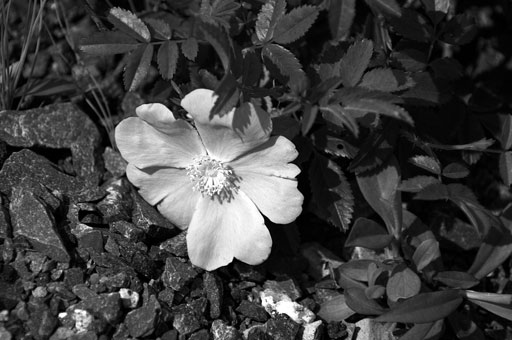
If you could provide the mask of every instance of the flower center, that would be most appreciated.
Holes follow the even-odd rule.
[[[186,168],[187,173],[194,184],[193,189],[200,192],[204,195],[208,195],[212,198],[216,198],[221,202],[224,200],[230,201],[234,196],[239,188],[236,184],[240,179],[229,166],[224,165],[223,163],[206,155],[194,158],[193,163]]]

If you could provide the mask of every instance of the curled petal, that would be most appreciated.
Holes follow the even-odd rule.
[[[229,202],[225,201],[221,204],[216,200],[205,197],[200,199],[188,229],[187,244],[189,255],[192,263],[207,270],[212,270],[228,264],[235,258],[252,265],[258,264],[264,261],[270,253],[272,242],[270,234],[264,223],[263,218],[256,207],[244,193],[240,192]]]
[[[229,163],[230,166],[234,169],[237,174],[241,171],[246,172],[252,172],[272,176],[293,179],[300,173],[300,169],[294,164],[287,163],[292,161],[297,157],[298,153],[293,143],[286,138],[281,136],[272,137],[265,143]]]
[[[204,155],[205,151],[197,132],[192,126],[183,120],[169,121],[158,120],[158,116],[152,116],[150,112],[145,112],[146,120],[148,117],[155,118],[150,122],[137,117],[131,117],[124,120],[115,128],[115,138],[117,146],[124,159],[141,169],[154,166],[167,167],[185,168],[191,163],[193,158],[200,155]]]
[[[286,224],[292,222],[301,214],[304,197],[297,188],[297,181],[293,179],[284,178],[242,171],[236,173],[241,177],[240,186],[240,190],[246,194],[254,203],[264,216],[269,218],[272,222],[280,224]]]
[[[260,145],[268,140],[272,129],[271,119],[268,113],[251,103],[246,103],[222,116],[216,115],[211,118],[210,114],[217,98],[213,91],[204,89],[197,89],[186,95],[182,100],[181,104],[190,114],[194,119],[201,138],[209,154],[221,161],[229,161]]]
[[[166,168],[152,168],[140,170],[131,164],[129,164],[126,171],[128,179],[136,186],[140,188],[139,193],[149,204],[156,205],[161,214],[182,230],[186,228],[190,222],[197,203],[201,195],[193,190],[193,184],[184,169]]]

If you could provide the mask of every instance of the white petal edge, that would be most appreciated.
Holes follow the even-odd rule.
[[[186,229],[190,222],[198,201],[201,195],[193,190],[193,183],[183,169],[166,168],[150,169],[143,171],[130,164],[129,164],[126,171],[129,181],[139,188],[139,193],[150,205],[156,205],[161,214],[175,225],[181,229]]]
[[[259,264],[268,258],[271,250],[272,240],[263,218],[254,204],[244,193],[240,192],[231,202],[220,203],[207,197],[200,199],[188,229],[187,238],[187,246],[190,259],[193,264],[207,270],[213,270],[228,264],[235,258],[248,264],[253,265]]]

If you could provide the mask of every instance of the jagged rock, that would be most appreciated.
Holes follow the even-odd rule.
[[[15,187],[13,191],[11,199],[10,208],[14,236],[22,236],[26,238],[33,248],[43,253],[51,258],[61,262],[70,262],[70,256],[64,245],[61,235],[57,232],[54,217],[42,200],[35,196],[33,192],[25,190],[20,187]]]
[[[104,161],[105,167],[115,178],[120,177],[124,174],[126,169],[127,163],[122,157],[119,152],[115,151],[110,147],[106,147],[104,152],[102,156]]]
[[[0,191],[10,196],[13,187],[18,186],[24,178],[29,178],[37,182],[42,184],[50,190],[56,190],[63,194],[76,198],[78,200],[93,200],[101,197],[101,190],[88,184],[82,179],[65,174],[56,169],[52,162],[28,149],[24,149],[11,155],[5,162],[0,172],[0,178],[3,178],[0,182]]]
[[[105,186],[105,190],[108,195],[97,204],[97,208],[101,213],[105,222],[108,223],[121,220],[129,221],[131,217],[131,212],[133,203],[131,193],[131,186],[126,179],[119,179],[111,182],[109,185]]]
[[[115,255],[123,258],[125,262],[129,264],[131,268],[137,272],[147,277],[152,278],[156,275],[156,266],[154,262],[138,245],[143,245],[141,244],[134,244],[127,239],[117,234],[111,234],[108,239],[105,249]]]
[[[298,333],[300,328],[299,324],[298,324],[293,321],[288,317],[281,314],[271,319],[266,323],[267,333],[275,340],[286,340],[295,339]]]
[[[66,148],[71,150],[75,173],[95,186],[99,181],[100,171],[95,150],[98,146],[100,141],[100,134],[94,123],[86,114],[70,103],[60,103],[24,111],[0,111],[0,136],[8,145],[19,147],[42,147],[56,149]]]
[[[214,320],[211,326],[211,332],[213,336],[213,340],[241,340],[242,336],[239,331],[235,328],[226,324],[221,320]]]
[[[84,307],[82,308],[89,311],[98,318],[102,319],[111,324],[115,324],[121,319],[122,315],[122,302],[119,293],[103,293],[105,294],[100,294],[94,297],[87,298],[79,303]]]
[[[195,311],[190,306],[186,305],[180,305],[173,308],[174,318],[173,323],[173,327],[182,335],[187,335],[197,330],[202,326],[199,319],[196,315]]]
[[[236,310],[236,311],[249,318],[255,321],[261,322],[265,322],[268,320],[269,316],[268,314],[263,307],[260,306],[253,302],[251,302],[247,300],[242,300],[241,304],[240,304]]]
[[[220,318],[222,305],[223,295],[223,288],[221,279],[215,274],[211,272],[205,272],[204,276],[203,274],[204,289],[206,293],[206,296],[209,302],[210,312],[210,318],[215,319]]]
[[[121,220],[110,223],[110,231],[119,233],[130,241],[135,242],[143,241],[145,237],[144,231],[139,228],[132,223],[125,221]]]
[[[138,227],[146,232],[149,237],[155,239],[166,239],[177,234],[179,231],[171,222],[166,219],[153,207],[147,203],[134,189],[132,192],[132,196],[134,204],[131,218],[133,223]]]
[[[162,280],[165,286],[171,288],[176,291],[178,291],[182,288],[191,280],[196,277],[198,273],[190,263],[180,261],[178,258],[170,257],[166,258],[166,263],[164,271],[162,274]]]
[[[5,200],[3,196],[3,195],[0,194],[0,239],[5,239],[9,237],[12,237],[12,229],[10,221],[10,216],[8,210],[4,204]]]
[[[173,237],[168,239],[160,244],[160,249],[164,250],[176,256],[181,257],[186,257],[188,251],[187,248],[186,235],[186,231],[184,231]]]
[[[286,295],[295,301],[300,298],[302,294],[299,287],[295,283],[292,279],[287,279],[289,280],[282,281],[266,280],[263,286],[264,289],[269,289],[277,293],[282,293]]]
[[[128,313],[126,317],[124,322],[127,327],[129,331],[130,335],[136,338],[141,337],[147,337],[153,333],[157,324],[160,312],[161,307],[154,295],[151,295],[147,303],[142,307],[132,311]]]
[[[208,340],[210,339],[208,330],[202,329],[190,335],[189,340]]]
[[[302,336],[302,340],[320,340],[322,336],[323,329],[321,320],[317,320],[317,321],[303,325],[304,328]]]

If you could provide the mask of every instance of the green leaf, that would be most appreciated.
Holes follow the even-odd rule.
[[[238,102],[240,94],[237,81],[231,73],[226,73],[219,85],[215,90],[215,92],[218,96],[210,114],[210,119],[215,115],[223,116],[229,112],[235,107]]]
[[[440,40],[449,44],[460,45],[466,44],[470,42],[475,36],[477,31],[477,27],[474,19],[470,13],[463,13],[455,16],[446,23],[442,29]]]
[[[415,84],[411,77],[410,77],[403,72],[398,70],[394,70],[387,68],[376,68],[371,70],[364,74],[363,78],[359,86],[367,88],[371,90],[386,92],[392,92],[401,91],[413,87]]]
[[[468,289],[478,284],[480,281],[470,274],[465,272],[455,271],[444,271],[436,274],[434,278],[436,280],[443,283],[448,286],[452,288]]]
[[[184,56],[191,61],[194,61],[197,56],[198,50],[198,43],[196,39],[192,37],[190,37],[184,41],[181,45],[181,50]]]
[[[232,0],[214,0],[210,5],[210,0],[202,0],[200,10],[200,15],[203,21],[205,21],[215,25],[220,25],[229,30],[230,23],[229,22],[231,18],[240,7],[240,4]]]
[[[412,297],[416,295],[420,292],[421,286],[421,281],[417,274],[414,273],[411,269],[404,265],[398,265],[394,268],[390,277],[387,282],[386,287],[387,296],[390,301],[395,302],[401,299],[406,299]]]
[[[82,39],[80,43],[80,50],[83,52],[88,54],[101,55],[122,54],[136,49],[140,44],[139,42],[121,32],[116,32],[109,31],[105,32],[96,33],[89,37]]]
[[[436,320],[438,321],[428,323],[416,324],[411,328],[403,335],[400,338],[400,340],[420,340],[418,339],[429,340],[440,339],[444,331],[444,320]]]
[[[339,166],[331,160],[316,153],[311,165],[309,174],[313,197],[318,212],[320,216],[326,219],[335,226],[342,230],[348,230],[352,216],[354,201],[352,191],[348,182],[343,172]]]
[[[372,113],[378,114],[391,117],[396,119],[401,120],[411,125],[414,125],[412,118],[406,110],[399,106],[385,101],[368,97],[362,97],[364,98],[355,99],[352,101],[345,101],[343,104],[343,108],[352,112],[361,114]]]
[[[365,293],[365,289],[358,288],[352,287],[354,288],[349,288],[344,291],[345,299],[347,306],[357,313],[365,315],[379,315],[385,312],[385,309],[381,306],[374,300],[368,298]]]
[[[379,250],[384,248],[390,244],[393,238],[381,225],[374,221],[360,216],[355,222],[351,229],[346,241],[344,247],[354,247],[358,246],[370,249]]]
[[[116,28],[135,39],[141,42],[149,42],[151,38],[150,32],[148,28],[143,21],[136,16],[136,15],[129,11],[118,7],[113,7],[115,8],[111,8],[109,14],[107,18]]]
[[[359,134],[359,127],[356,121],[357,113],[353,113],[349,110],[344,109],[341,105],[337,104],[333,104],[331,105],[324,106],[320,108],[322,113],[322,117],[327,121],[341,128],[346,128],[350,131],[357,137]]]
[[[301,122],[301,131],[303,136],[307,135],[316,120],[318,111],[318,107],[317,105],[313,105],[309,103],[305,103],[304,106],[303,110],[303,114]]]
[[[170,80],[173,78],[176,68],[179,53],[177,43],[169,41],[166,42],[160,46],[157,56],[157,62],[160,73],[163,79]]]
[[[418,192],[425,188],[426,187],[432,184],[440,183],[438,179],[434,177],[430,176],[418,176],[405,180],[403,180],[400,184],[398,188],[398,190],[408,192]]]
[[[348,49],[346,53],[341,60],[340,69],[340,75],[344,86],[349,87],[355,86],[358,83],[369,64],[373,51],[373,44],[371,40],[363,39],[352,44]]]
[[[342,273],[354,280],[362,282],[368,282],[368,276],[369,266],[371,265],[375,266],[377,261],[365,259],[361,259],[357,260],[354,259],[349,261],[342,264],[333,271],[338,273]]]
[[[500,175],[505,185],[510,186],[512,183],[512,152],[510,151],[505,151],[507,152],[502,152],[499,157],[499,167]]]
[[[394,47],[391,53],[390,58],[391,63],[394,67],[402,69],[408,72],[416,72],[423,71],[426,69],[428,62],[428,44],[419,43],[405,39],[401,39]],[[417,82],[424,81],[423,77],[419,77],[412,73],[413,80],[416,85],[409,91],[412,91],[419,86]]]
[[[491,312],[492,313],[497,315],[508,320],[512,321],[512,305],[508,304],[507,305],[483,301],[482,301],[471,299],[468,300],[479,306]]]
[[[264,4],[257,18],[256,25],[256,35],[260,43],[264,43],[270,41],[273,37],[275,29],[279,21],[284,16],[286,8],[286,0],[270,0]]]
[[[420,323],[427,323],[442,319],[453,313],[463,300],[459,292],[455,290],[445,290],[436,292],[422,293],[394,305],[391,310],[377,317],[374,321],[385,322]]]
[[[468,176],[470,172],[468,168],[464,165],[460,163],[454,163],[456,162],[448,164],[444,169],[443,168],[442,175],[448,178],[455,179],[460,179]]]
[[[410,158],[409,162],[423,169],[436,175],[439,175],[441,172],[441,166],[439,162],[435,159],[433,157],[421,155],[417,155]]]
[[[354,311],[348,307],[345,300],[345,296],[340,294],[320,304],[320,309],[318,312],[318,316],[324,320],[328,322],[337,322],[342,321],[354,314]]]
[[[146,76],[148,72],[153,54],[153,45],[149,44],[142,44],[128,56],[124,73],[124,81],[125,89],[129,91],[134,91],[142,82]]]
[[[402,15],[398,18],[393,18],[390,22],[396,33],[408,39],[415,41],[422,42],[426,43],[431,41],[434,37],[434,30],[431,25],[429,20],[416,11],[411,9],[402,9]]]
[[[225,72],[228,72],[230,65],[230,41],[226,33],[214,25],[202,22],[200,26],[200,31],[207,42],[212,46],[219,57],[223,66]]]
[[[74,82],[71,82],[64,79],[49,78],[39,79],[35,78],[30,80],[20,88],[17,89],[15,95],[17,97],[22,95],[25,96],[46,96],[70,94],[77,92],[77,87]]]
[[[342,40],[346,38],[350,32],[351,27],[355,16],[355,10],[356,0],[339,0],[335,1],[330,1],[328,12],[329,27],[331,32],[332,40],[336,42]]]
[[[359,187],[364,197],[369,204],[379,215],[385,223],[389,234],[394,235],[398,240],[402,225],[402,206],[401,193],[397,190],[400,179],[400,170],[398,162],[395,157],[392,156],[387,163],[380,170],[365,174],[356,176]]]
[[[417,271],[421,271],[433,261],[436,259],[442,257],[439,248],[439,244],[437,240],[433,239],[429,239],[422,242],[416,249],[413,255],[412,259],[416,267]]]
[[[149,26],[149,28],[152,34],[151,34],[155,39],[162,40],[167,40],[171,39],[172,35],[172,32],[170,27],[169,24],[164,21],[160,19],[150,18],[144,19],[144,20]]]
[[[396,1],[397,0],[366,0],[367,4],[379,12],[387,16],[394,17],[400,17],[401,15],[401,9],[399,5]]]
[[[273,40],[274,41],[280,44],[287,44],[293,42],[303,36],[315,21],[318,15],[318,7],[306,5],[294,9],[282,17],[278,22],[274,31]]]
[[[443,89],[439,85],[432,77],[428,72],[418,72],[411,75],[416,85],[402,93],[401,96],[406,102],[412,105],[421,106],[435,106],[441,104],[445,102],[446,98],[442,93]]]
[[[375,286],[371,286],[365,289],[365,292],[366,296],[370,299],[379,299],[384,296],[385,292],[386,294],[386,289],[384,286],[378,285],[373,285]]]
[[[296,58],[290,51],[279,45],[275,44],[266,44],[262,49],[262,56],[266,58],[276,66],[284,76],[288,77],[288,85],[293,91],[300,93],[307,87],[307,78],[305,72],[303,71],[299,62]]]

